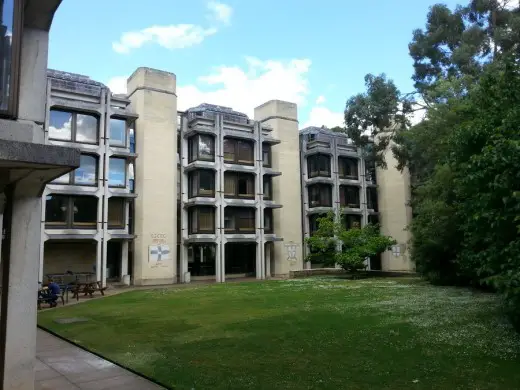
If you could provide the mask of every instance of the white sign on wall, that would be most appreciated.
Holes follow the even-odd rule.
[[[286,249],[287,255],[287,260],[290,261],[295,261],[297,260],[296,253],[297,255],[297,250],[299,245],[293,242],[288,242],[288,243],[284,245]]]
[[[161,244],[159,245],[150,245],[149,248],[149,263],[152,263],[152,265],[158,265],[161,263],[170,259],[170,253],[171,253],[170,249],[168,245]]]

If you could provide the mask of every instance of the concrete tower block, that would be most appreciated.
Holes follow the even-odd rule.
[[[254,119],[272,127],[272,137],[279,139],[281,143],[272,147],[272,167],[283,174],[273,179],[273,197],[275,202],[280,204],[284,207],[273,210],[274,230],[276,235],[283,238],[283,242],[276,242],[274,248],[275,263],[271,273],[275,276],[287,275],[292,270],[303,270],[302,237],[302,218],[301,213],[302,207],[300,178],[301,180],[299,148],[299,135],[297,115],[297,104],[278,100],[271,100],[255,109]]]
[[[405,228],[410,224],[412,217],[412,210],[409,204],[411,195],[410,182],[410,176],[407,168],[401,173],[396,167],[398,163],[389,147],[385,154],[385,158],[387,165],[386,169],[377,168],[376,173],[378,188],[378,194],[379,214],[382,234],[391,236],[397,241],[397,245],[393,249],[382,254],[382,270],[387,271],[415,271],[415,266],[410,259],[409,245],[409,241],[411,237],[410,232]]]
[[[177,113],[176,76],[171,73],[148,68],[138,68],[128,80],[128,96],[135,111],[139,116],[136,122],[136,150],[138,157],[135,167],[135,186],[138,196],[135,201],[135,254],[133,272],[135,285],[170,284],[176,282],[176,246],[177,180]]]

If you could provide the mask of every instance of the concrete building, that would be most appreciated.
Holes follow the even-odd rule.
[[[39,269],[37,260],[40,253],[42,193],[47,183],[79,167],[80,150],[54,145],[45,145],[44,125],[46,121],[47,66],[49,31],[59,0],[13,0],[0,2],[0,37],[2,44],[0,67],[0,225],[2,229],[1,250],[0,362],[0,388],[7,390],[21,389],[28,390],[34,389],[34,368],[36,344],[36,324],[38,277]]]

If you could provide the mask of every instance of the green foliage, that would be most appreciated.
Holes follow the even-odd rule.
[[[312,236],[306,239],[306,242],[309,246],[310,252],[307,256],[306,260],[312,262],[321,263],[327,266],[339,265],[345,270],[349,272],[355,272],[366,268],[365,260],[381,253],[391,248],[397,242],[390,237],[384,236],[379,233],[378,226],[369,224],[361,228],[346,229],[342,221],[331,212],[326,216],[318,219],[318,229]]]

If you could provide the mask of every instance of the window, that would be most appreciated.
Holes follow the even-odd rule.
[[[246,165],[254,165],[254,142],[250,141],[236,139],[230,138],[224,138],[224,161],[228,163]]]
[[[379,223],[379,215],[377,214],[369,214],[368,217],[368,223],[375,225],[378,225]]]
[[[340,203],[342,207],[356,208],[360,208],[360,191],[359,187],[355,186],[340,186]]]
[[[272,159],[271,152],[271,146],[267,144],[264,143],[262,146],[262,158],[263,166],[266,167],[271,167],[272,163],[271,157]]]
[[[326,217],[326,214],[314,214],[310,216],[309,217],[309,232],[311,236],[318,230],[319,226],[319,219],[322,218]]]
[[[254,199],[255,195],[255,186],[254,184],[255,178],[254,174],[243,173],[229,172],[224,172],[224,193],[225,197],[230,198],[237,198]]]
[[[377,212],[378,211],[378,207],[377,190],[375,187],[368,187],[366,191],[367,197],[367,208],[373,210]]]
[[[110,118],[110,126],[109,143],[111,146],[115,146],[126,147],[127,128],[127,124],[125,119],[115,118]]]
[[[134,128],[130,128],[129,131],[129,140],[130,152],[132,153],[136,153],[135,136],[135,130]]]
[[[348,230],[355,228],[361,228],[361,215],[351,214],[346,214],[348,215],[344,215],[343,219],[344,227]]]
[[[196,207],[191,207],[189,210],[188,228],[190,234],[211,234],[215,232],[215,208],[211,206],[198,206]]]
[[[109,162],[108,182],[110,187],[114,187],[125,188],[126,186],[126,160],[122,158],[110,157]]]
[[[21,44],[23,2],[14,0],[5,0],[0,3],[0,21],[1,25],[0,30],[2,32],[1,41],[2,48],[0,62],[0,115],[10,117],[16,117],[18,109],[18,85]]]
[[[56,179],[51,183],[56,184],[71,184],[89,186],[97,186],[97,179],[98,181],[97,173],[98,161],[97,157],[90,155],[84,155],[80,156],[80,167],[75,170],[64,175]]]
[[[255,233],[255,208],[235,207],[226,207],[224,214],[224,228],[226,233]]]
[[[358,160],[354,158],[339,157],[338,162],[339,173],[339,177],[343,179],[358,180],[359,177],[358,172]]]
[[[201,169],[194,171],[190,172],[188,176],[188,183],[189,187],[188,192],[190,198],[195,197],[214,197],[215,193],[215,175],[214,171],[205,169]]]
[[[269,208],[265,209],[264,210],[264,232],[268,234],[273,232],[273,210]]]
[[[370,182],[374,184],[377,184],[376,175],[376,171],[375,162],[370,160],[366,160],[365,163],[365,171],[366,181]]]
[[[107,215],[108,228],[125,228],[125,214],[126,204],[124,198],[110,197],[108,200],[108,206]]]
[[[196,135],[188,139],[188,161],[191,162],[198,160],[207,161],[214,161],[215,149],[214,141],[214,137],[209,135]]]
[[[322,184],[316,184],[308,186],[309,202],[309,208],[318,207],[332,207],[332,188],[330,185]]]
[[[57,110],[50,110],[49,125],[49,138],[56,140],[68,141],[82,143],[98,144],[98,133],[99,121],[97,117],[93,115],[76,113]]]
[[[49,195],[46,199],[46,205],[45,222],[47,228],[81,228],[96,229],[97,225],[98,205],[98,198],[90,196],[73,196]]]
[[[308,157],[307,161],[308,167],[308,176],[309,178],[321,176],[322,177],[331,177],[330,160],[330,156],[322,154],[317,154]]]
[[[266,200],[272,200],[273,197],[272,192],[272,177],[270,176],[264,176],[263,179],[263,199]]]

